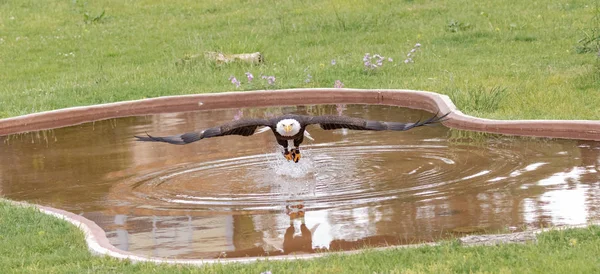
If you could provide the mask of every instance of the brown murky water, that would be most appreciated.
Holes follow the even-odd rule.
[[[600,143],[570,140],[527,139],[459,133],[441,126],[420,128],[405,132],[324,131],[315,126],[308,128],[315,141],[305,140],[302,160],[297,164],[285,161],[270,132],[247,137],[233,136],[203,140],[186,146],[135,142],[132,136],[146,132],[160,135],[173,134],[211,126],[241,117],[262,117],[284,113],[334,114],[338,113],[372,119],[398,121],[411,121],[432,115],[421,111],[385,106],[348,105],[344,106],[318,106],[206,111],[114,119],[48,131],[0,137],[0,194],[10,199],[28,201],[68,210],[83,215],[99,224],[116,247],[145,255],[184,258],[205,258],[267,255],[353,249],[360,247],[423,242],[460,235],[466,232],[489,232],[551,225],[584,223],[600,216]]]

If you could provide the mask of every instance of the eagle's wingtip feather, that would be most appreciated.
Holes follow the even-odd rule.
[[[145,134],[148,136],[140,136],[134,135],[134,136],[136,139],[136,141],[148,141],[152,140],[152,136],[151,136],[146,132]]]

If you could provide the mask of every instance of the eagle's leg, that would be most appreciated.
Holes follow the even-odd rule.
[[[293,148],[291,153],[292,155],[293,161],[296,163],[300,160],[301,156],[299,145],[302,143],[303,139],[301,136],[299,139],[295,139],[294,142],[294,147],[296,148]]]
[[[280,146],[281,145],[284,149],[284,150],[283,154],[286,159],[287,160],[289,161],[293,159],[293,155],[288,149],[288,140],[277,140]]]

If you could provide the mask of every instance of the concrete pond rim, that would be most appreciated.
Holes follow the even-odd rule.
[[[0,119],[0,136],[70,126],[95,121],[122,117],[148,115],[162,113],[182,112],[231,108],[321,104],[366,104],[397,106],[444,114],[450,112],[443,124],[449,128],[508,135],[600,141],[600,121],[594,120],[499,120],[485,119],[466,115],[457,108],[448,96],[426,91],[382,89],[354,89],[316,88],[314,89],[296,89],[229,92],[160,97],[96,105],[67,108],[2,119]],[[82,216],[60,209],[39,205],[13,201],[7,201],[15,206],[32,206],[44,213],[68,221],[83,231],[88,248],[93,254],[102,255],[139,262],[200,265],[210,263],[225,263],[230,262],[249,263],[263,260],[268,261],[296,259],[308,259],[326,256],[330,254],[357,254],[362,250],[250,258],[212,259],[169,259],[142,256],[118,249],[110,243],[104,231],[96,223]],[[460,238],[461,243],[468,245],[480,245],[504,243],[519,243],[535,241],[535,234],[549,229],[538,229],[515,233],[492,235],[476,235]],[[427,245],[436,245],[440,243],[425,243],[412,245],[375,248],[375,250],[415,247]],[[584,227],[590,224],[573,225],[558,228]]]

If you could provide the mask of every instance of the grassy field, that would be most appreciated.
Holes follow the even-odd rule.
[[[538,244],[522,245],[505,245],[486,247],[463,247],[452,241],[439,246],[377,252],[367,251],[360,254],[347,256],[333,255],[318,259],[307,261],[264,262],[249,264],[212,265],[201,267],[158,265],[145,263],[134,264],[113,259],[90,256],[88,252],[81,232],[70,224],[42,214],[31,208],[16,208],[0,200],[0,273],[22,272],[27,273],[117,273],[142,272],[169,273],[175,272],[188,273],[259,273],[269,271],[273,273],[467,273],[592,273],[600,271],[600,227],[592,226],[585,229],[577,229],[545,233],[538,236]]]
[[[258,89],[313,87],[333,87],[337,79],[350,88],[379,88],[418,89],[448,94],[465,113],[479,116],[510,119],[529,118],[550,119],[600,119],[600,74],[597,67],[598,40],[586,44],[586,37],[596,38],[599,34],[598,2],[581,0],[528,2],[524,1],[355,1],[261,1],[243,0],[207,1],[109,0],[95,1],[73,0],[66,1],[2,0],[0,4],[0,76],[0,118],[60,108],[168,95]],[[265,59],[264,65],[254,66],[245,64],[219,65],[200,59],[177,66],[182,59],[207,51],[236,53],[263,52]],[[387,57],[380,68],[366,69],[363,60],[365,53]],[[410,64],[404,64],[406,56],[417,43],[421,44]],[[273,86],[259,78],[261,74],[277,78]],[[251,72],[256,79],[249,85],[245,79],[244,72]],[[230,76],[234,76],[243,84],[238,88],[230,82]]]
[[[334,1],[267,1],[119,0],[81,1],[0,0],[0,118],[67,107],[169,95],[242,90],[311,87],[333,87],[337,79],[349,88],[419,89],[448,94],[465,113],[481,117],[509,119],[600,119],[600,74],[598,60],[600,25],[599,1],[418,1]],[[93,257],[87,252],[80,232],[70,225],[27,209],[17,208],[0,203],[0,273],[21,272],[63,273],[68,272],[236,272],[259,273],[270,269],[273,273],[310,272],[502,272],[597,272],[599,267],[600,228],[594,228],[544,234],[537,245],[464,248],[452,243],[438,247],[382,252],[368,252],[353,256],[335,256],[304,262],[269,262],[250,265],[211,266],[204,268],[175,267],[135,264]],[[261,65],[239,64],[217,65],[201,58],[189,58],[207,51],[230,53],[263,52],[266,61]],[[383,55],[382,65],[375,68],[365,66],[365,53]],[[260,75],[276,77],[274,83],[261,79]],[[249,84],[245,72],[251,72],[256,78]],[[238,87],[230,81],[233,75],[242,83]],[[413,48],[411,62],[404,62]],[[377,58],[367,60],[377,64]]]

